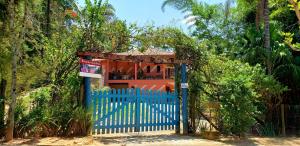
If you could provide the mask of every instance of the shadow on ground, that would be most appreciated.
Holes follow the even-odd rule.
[[[166,134],[158,132],[159,133],[135,133],[127,134],[101,135],[82,137],[63,138],[61,137],[50,137],[35,139],[15,139],[11,142],[2,144],[0,140],[0,145],[4,144],[5,145],[91,145],[114,146],[114,145],[121,146],[182,146],[223,146],[225,145],[242,146],[271,145],[281,146],[282,145],[286,146],[293,145],[300,145],[300,138],[296,137],[279,137],[267,138],[261,137],[237,138],[229,137],[221,138],[218,140],[210,140],[204,139],[199,136],[188,136],[173,134],[172,133]]]
[[[243,139],[239,140],[235,139],[227,139],[229,138],[218,140],[210,140],[204,139],[199,136],[187,136],[175,134],[169,134],[167,135],[142,135],[120,136],[103,136],[105,137],[98,136],[93,138],[95,143],[96,142],[106,145],[158,145],[156,146],[161,145],[165,146],[170,145],[184,145],[188,146],[195,145],[203,145],[207,146],[212,145],[227,145],[248,146],[254,146],[258,145],[258,142],[254,140],[250,139]]]
[[[98,141],[104,144],[109,144],[126,143],[136,144],[149,143],[157,142],[174,141],[178,141],[185,140],[192,141],[200,138],[188,136],[184,136],[173,134],[170,135],[154,135],[146,136],[142,135],[126,136],[114,136],[108,137],[110,136],[102,137],[94,137],[94,140]]]

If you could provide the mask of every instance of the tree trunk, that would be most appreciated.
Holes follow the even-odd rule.
[[[282,127],[281,125],[282,132],[282,136],[286,136],[286,131],[285,128],[286,130],[285,126],[286,128],[285,123],[285,115],[284,108],[284,104],[281,104],[281,123]]]
[[[8,115],[6,132],[5,136],[5,140],[8,141],[12,140],[13,139],[14,123],[14,116],[16,101],[16,81],[17,77],[16,73],[17,69],[17,46],[16,44],[18,43],[16,39],[15,38],[16,35],[14,25],[15,16],[14,7],[14,0],[10,0],[9,3],[10,24],[9,28],[11,35],[10,34],[10,39],[12,50],[12,65],[11,90],[11,102],[9,108]]]
[[[5,79],[1,79],[0,88],[0,127],[1,133],[0,131],[0,136],[1,138],[4,134],[4,122],[5,118],[4,120],[5,110],[5,97],[6,87],[7,81]]]
[[[196,97],[198,97],[194,94],[190,94],[190,98],[189,103],[190,101],[189,107],[190,105],[189,111],[190,109],[189,114],[190,112],[190,118],[191,122],[190,120],[191,127],[193,131],[191,132],[195,133],[196,131],[196,118],[195,113],[196,115],[195,111],[196,113]]]
[[[263,12],[264,18],[264,46],[267,50],[267,68],[268,74],[271,74],[272,73],[272,69],[271,54],[272,52],[270,44],[270,24],[269,13],[268,0],[265,0],[264,7],[264,14]]]

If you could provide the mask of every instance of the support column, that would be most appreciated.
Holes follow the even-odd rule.
[[[135,80],[137,80],[137,63],[135,63],[134,73],[135,75]]]
[[[109,70],[110,72],[109,68],[110,70],[109,65],[109,60],[107,60],[106,65],[105,79],[105,85],[108,86],[109,84],[108,85],[109,77]]]
[[[182,113],[183,129],[183,134],[188,134],[188,91],[187,87],[183,87],[182,84],[186,84],[187,83],[186,68],[186,64],[182,64],[181,67],[181,83],[182,99]]]
[[[167,79],[165,77],[165,67],[166,69],[165,64],[162,65],[163,76],[163,80]]]

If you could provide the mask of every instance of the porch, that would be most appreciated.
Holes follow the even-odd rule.
[[[144,63],[140,62],[138,63],[126,61],[113,61],[108,59],[101,61],[103,71],[104,81],[104,85],[109,86],[116,89],[127,88],[138,88],[151,90],[168,91],[174,91],[174,66],[171,64],[164,64]]]

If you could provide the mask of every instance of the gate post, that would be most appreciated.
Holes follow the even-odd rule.
[[[91,96],[91,84],[90,86],[91,82],[91,78],[89,77],[84,77],[84,87],[85,103],[86,109],[89,109],[92,101]],[[93,58],[90,56],[86,56],[86,59],[90,60]]]
[[[176,107],[175,115],[176,113],[175,118],[176,118],[175,121],[176,121],[175,128],[175,132],[178,134],[180,134],[180,101],[179,94],[177,86],[178,76],[179,66],[177,63],[175,66],[175,84],[174,82],[175,87],[174,85],[175,91],[175,97],[176,105],[175,109]]]
[[[135,132],[139,132],[140,130],[140,90],[138,87],[136,90],[136,96],[135,94],[136,98],[136,102],[135,115],[135,128],[134,130]]]
[[[188,94],[187,90],[188,91],[187,87],[185,87],[182,85],[187,83],[186,68],[186,64],[182,64],[181,67],[181,83],[182,99],[182,111],[183,127],[183,134],[188,134],[188,108],[187,110],[188,106],[187,104],[188,102]]]

